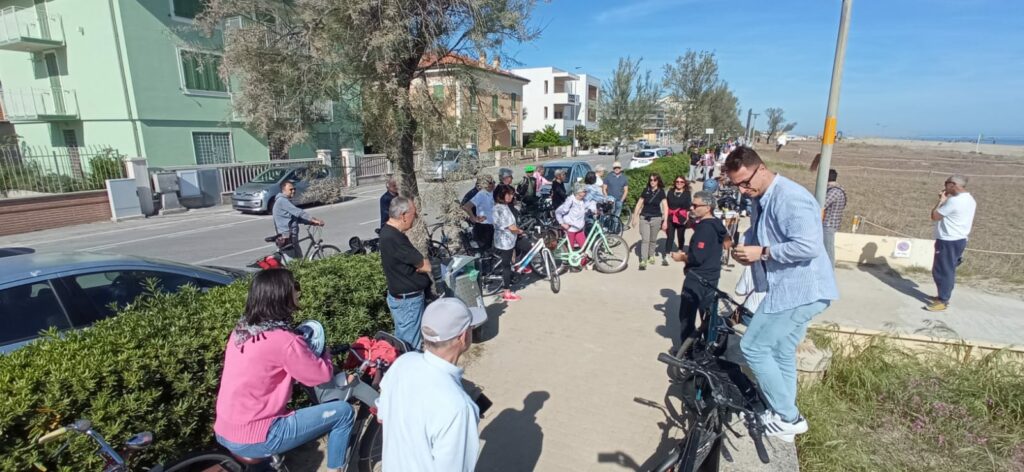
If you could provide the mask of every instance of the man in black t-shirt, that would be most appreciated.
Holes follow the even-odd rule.
[[[721,221],[713,216],[715,197],[710,192],[700,191],[693,195],[690,216],[697,221],[687,250],[673,253],[672,258],[676,261],[685,263],[685,277],[683,285],[679,310],[679,315],[682,328],[681,341],[695,334],[696,323],[695,316],[699,308],[702,314],[702,329],[708,329],[708,324],[717,322],[715,296],[714,290],[701,283],[701,279],[712,287],[717,287],[722,267],[721,262],[724,249],[731,245],[727,230]],[[714,340],[714,331],[708,330],[709,341]]]
[[[382,264],[388,287],[387,300],[395,325],[395,336],[404,341],[414,348],[419,348],[421,343],[420,325],[426,302],[425,292],[432,285],[431,274],[432,268],[430,262],[418,251],[405,234],[412,226],[417,217],[416,205],[410,199],[403,197],[396,197],[392,200],[389,210],[389,219],[379,232],[379,245]]]

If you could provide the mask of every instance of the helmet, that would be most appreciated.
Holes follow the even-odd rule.
[[[524,171],[528,173],[533,172],[534,172],[536,168],[535,167],[534,165],[527,165],[524,169]]]
[[[501,168],[498,173],[498,176],[499,180],[503,179],[506,177],[512,177],[514,172],[510,169],[506,168]]]

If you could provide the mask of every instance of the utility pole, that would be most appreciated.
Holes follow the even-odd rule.
[[[749,108],[748,111],[748,116],[747,116],[745,132],[744,139],[749,143],[750,137],[749,139],[750,133],[751,122],[752,114],[752,108]]]
[[[827,189],[827,180],[831,162],[832,149],[835,141],[839,96],[848,35],[850,13],[852,6],[853,0],[842,0],[842,6],[841,15],[833,68],[821,150],[821,157],[816,181],[815,196],[820,205],[824,205]]]

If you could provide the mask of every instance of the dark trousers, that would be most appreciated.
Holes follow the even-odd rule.
[[[679,308],[679,316],[681,327],[681,343],[688,337],[695,335],[696,325],[696,316],[699,309],[702,316],[702,329],[707,329],[712,317],[716,316],[717,308],[716,299],[713,292],[694,280],[684,280]],[[713,339],[713,333],[709,332],[709,341]]]
[[[473,236],[482,251],[487,251],[493,246],[494,230],[494,226],[490,224],[480,223],[473,223]]]
[[[502,266],[503,289],[511,289],[513,281],[513,264],[530,250],[532,245],[527,238],[519,237],[513,249],[504,250],[495,248],[494,251],[500,257]]]
[[[681,224],[674,224],[671,220],[671,215],[670,220],[667,225],[667,234],[665,244],[665,249],[663,253],[663,259],[668,255],[674,251],[673,246],[674,242],[678,242],[678,249],[682,251],[685,241],[685,221]]]
[[[299,243],[300,238],[297,230],[289,233],[289,237],[290,247],[282,252],[290,258],[293,259],[302,259],[303,255],[302,250]]]
[[[937,287],[937,297],[943,302],[949,302],[955,283],[956,269],[962,261],[962,256],[967,244],[967,239],[953,241],[935,240],[935,250],[933,262],[932,275]]]

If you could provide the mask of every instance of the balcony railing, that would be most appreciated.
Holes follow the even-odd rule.
[[[27,121],[57,121],[78,119],[79,113],[76,91],[57,88],[48,88],[46,89],[24,89],[4,90],[0,91],[0,101],[2,101],[7,118],[12,122]]]
[[[40,13],[36,8],[11,7],[0,9],[0,49],[28,52],[38,52],[64,46],[64,36],[61,15]]]
[[[330,100],[321,100],[313,103],[308,112],[314,122],[334,122],[334,101]],[[250,120],[247,115],[236,108],[234,102],[239,94],[231,93],[232,103],[232,120],[238,122],[246,122]],[[275,110],[273,118],[278,119],[287,119],[294,118],[293,114],[289,112],[279,111]]]
[[[555,93],[553,99],[554,104],[575,104],[579,102],[579,96],[575,94],[565,93]]]

